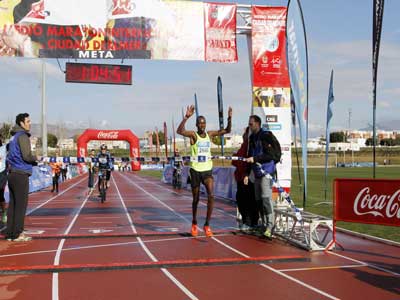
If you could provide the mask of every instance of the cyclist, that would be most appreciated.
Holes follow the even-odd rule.
[[[97,155],[96,158],[98,159],[97,166],[99,170],[104,169],[106,170],[106,175],[107,189],[110,185],[109,182],[111,174],[111,170],[113,170],[113,164],[110,153],[107,150],[107,146],[104,144],[103,143],[100,147],[100,151]],[[101,158],[106,159],[106,161],[104,162],[100,162]],[[100,184],[99,187],[99,193],[100,191]]]
[[[181,188],[181,177],[183,165],[182,159],[180,156],[179,151],[177,148],[174,153],[174,159],[171,161],[173,169],[173,187],[176,188]]]

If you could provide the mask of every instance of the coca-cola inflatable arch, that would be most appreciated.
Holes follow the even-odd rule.
[[[77,141],[77,157],[85,157],[88,155],[87,146],[88,142],[92,140],[123,140],[129,142],[130,146],[130,157],[133,158],[140,157],[140,153],[139,140],[137,136],[133,134],[131,130],[105,130],[87,129],[80,135]],[[140,170],[140,163],[133,159],[131,163],[132,170],[136,171]]]

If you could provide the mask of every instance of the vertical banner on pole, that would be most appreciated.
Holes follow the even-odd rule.
[[[252,107],[253,112],[261,117],[263,129],[272,131],[281,144],[282,154],[281,164],[277,164],[277,169],[280,185],[288,190],[291,182],[291,124],[290,101],[290,84],[286,60],[286,27],[286,7],[274,7],[252,6],[252,37],[253,87],[253,98]]]
[[[196,120],[197,122],[197,118],[199,117],[199,110],[197,98],[196,92],[194,95],[195,104],[195,108]]]
[[[184,151],[186,155],[187,153],[187,144],[186,139],[187,138],[183,137],[184,147]],[[184,118],[184,108],[181,109],[182,119]],[[175,135],[175,131],[174,129],[174,133]]]
[[[164,126],[163,130],[164,128],[164,137],[165,153],[166,157],[168,157],[168,140],[167,129],[167,125],[165,121],[164,120],[163,128]]]
[[[155,127],[156,139],[156,157],[160,156],[159,155],[160,149],[159,132],[158,129],[159,128]]]
[[[299,127],[302,145],[302,153],[304,178],[303,201],[303,207],[305,207],[307,196],[307,150],[308,128],[308,60],[306,35],[302,11],[299,0],[289,0],[288,7],[287,24],[286,28],[287,36],[287,57],[290,80],[290,83],[295,104]]]
[[[173,154],[175,154],[177,149],[176,148],[176,140],[175,131],[174,118],[172,118],[172,125],[173,139],[172,143],[173,141]]]
[[[373,7],[373,37],[372,35],[373,43],[372,63],[373,75],[373,86],[372,90],[373,102],[373,159],[373,178],[375,178],[376,162],[376,101],[376,92],[377,78],[378,64],[380,43],[382,27],[384,6],[384,0],[374,0]]]
[[[219,128],[220,130],[224,129],[223,111],[223,107],[222,88],[222,82],[220,77],[218,75],[217,84],[217,90],[218,106],[219,124]],[[224,136],[222,135],[220,136],[221,148],[221,154],[223,157],[224,153]]]
[[[326,132],[326,141],[325,162],[325,188],[324,186],[325,192],[325,196],[324,200],[326,201],[327,193],[327,186],[328,166],[328,156],[329,152],[330,134],[330,121],[333,115],[332,111],[331,106],[334,100],[333,87],[333,71],[332,69],[331,73],[329,89],[328,98],[327,111]]]

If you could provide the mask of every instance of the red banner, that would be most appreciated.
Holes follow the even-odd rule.
[[[286,59],[286,20],[287,12],[286,7],[270,7],[252,6],[252,50],[253,72],[253,87],[282,87],[280,88],[290,87],[290,83]]]
[[[334,183],[335,201],[335,208],[334,212],[336,221],[342,221],[394,226],[400,226],[400,180],[380,179],[335,179]]]
[[[208,3],[204,3],[205,29],[205,61],[222,62],[237,62],[238,58],[237,54],[236,33],[236,4]]]

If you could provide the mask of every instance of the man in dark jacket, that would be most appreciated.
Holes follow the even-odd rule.
[[[37,164],[37,157],[31,154],[30,135],[29,131],[31,126],[31,121],[28,113],[21,113],[16,116],[16,123],[11,132],[12,138],[10,139],[7,159],[10,169],[8,177],[9,197],[10,198],[8,211],[7,222],[6,237],[9,241],[24,242],[32,239],[24,234],[24,221],[28,202],[29,182],[29,177],[32,173],[32,167]]]
[[[249,141],[249,157],[245,160],[251,164],[248,169],[247,175],[244,179],[245,184],[250,180],[254,183],[255,195],[263,225],[263,233],[266,238],[271,238],[274,224],[274,211],[272,199],[272,177],[276,176],[276,170],[275,166],[280,160],[281,154],[281,150],[279,142],[271,131],[266,131],[261,128],[261,120],[256,114],[249,117],[249,123],[248,123],[251,133]]]

